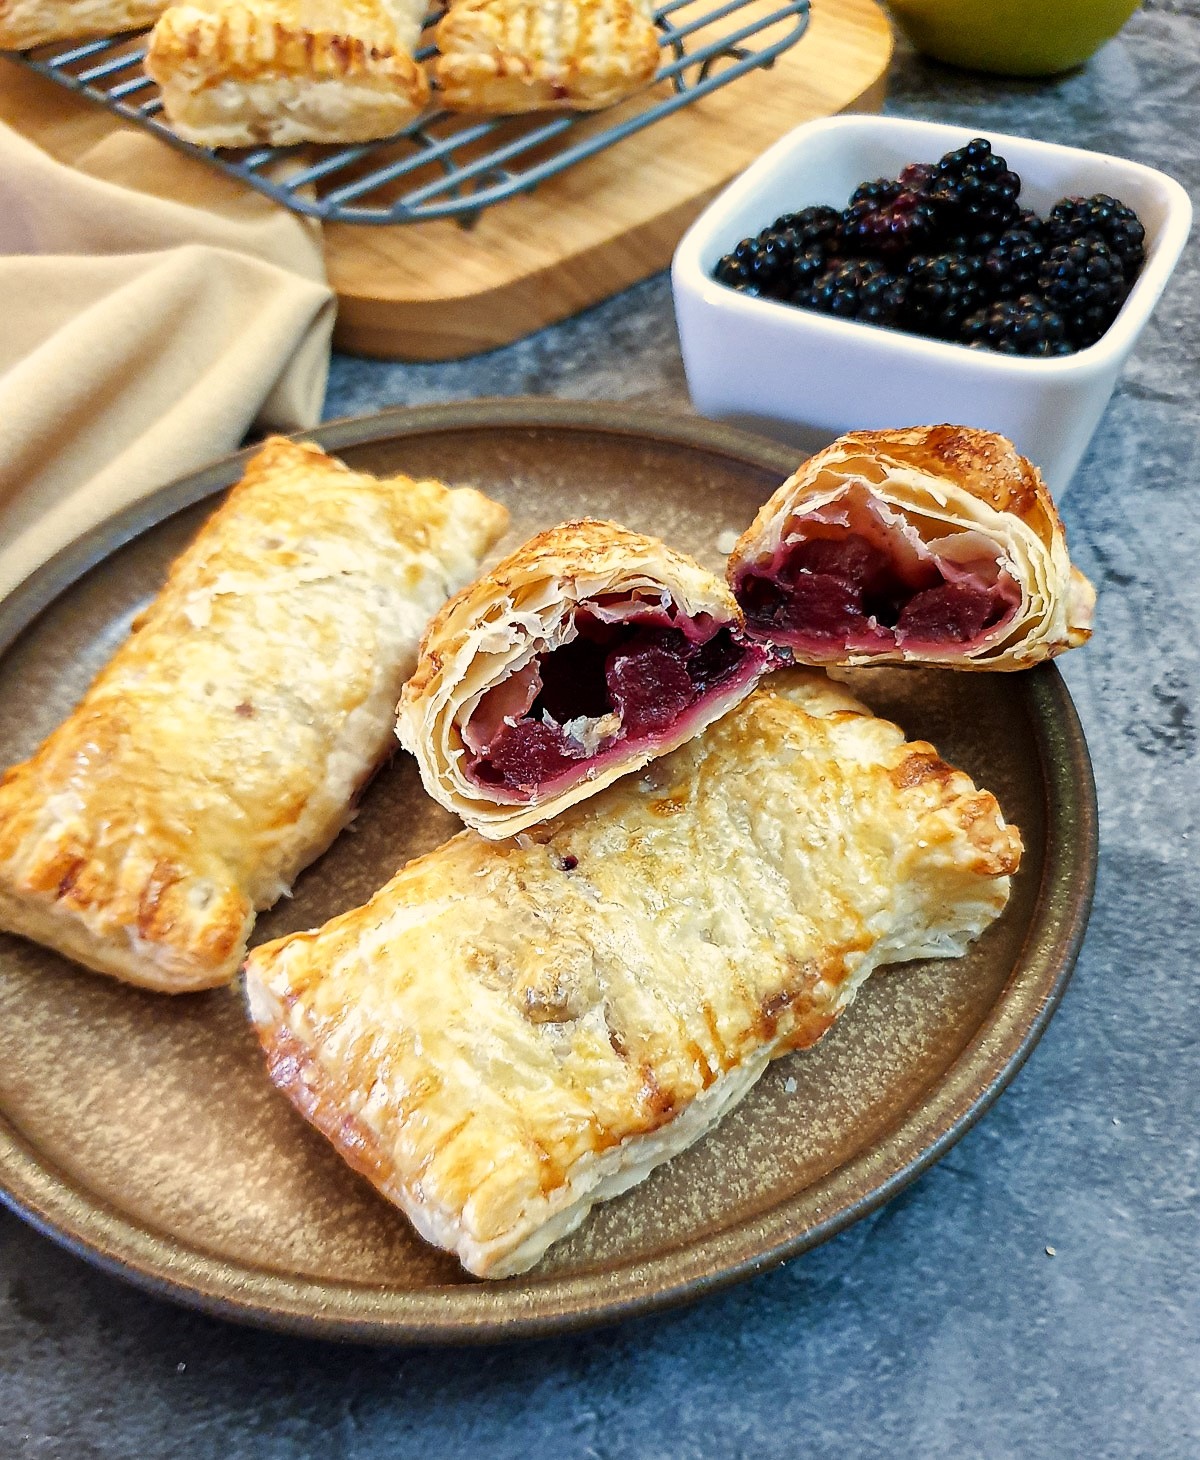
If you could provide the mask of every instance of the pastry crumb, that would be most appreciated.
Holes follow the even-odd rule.
[[[790,1094],[795,1093],[798,1087],[796,1079],[790,1076],[784,1081],[784,1090]]]
[[[716,541],[716,548],[719,553],[727,555],[732,552],[739,538],[740,534],[731,529],[726,529],[718,534]]]
[[[1048,1245],[1045,1248],[1046,1255],[1050,1257],[1054,1257],[1057,1255],[1055,1247]]]

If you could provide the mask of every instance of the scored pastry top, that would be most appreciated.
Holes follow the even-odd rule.
[[[772,657],[768,650],[745,639],[740,609],[726,584],[689,558],[655,539],[610,522],[587,519],[560,525],[533,538],[449,602],[428,627],[416,671],[405,687],[398,710],[397,735],[415,755],[428,793],[487,836],[504,836],[545,819],[696,734],[747,694]]]
[[[991,432],[949,425],[849,433],[809,460],[766,503],[730,555],[728,577],[753,633],[803,662],[827,664],[926,663],[969,669],[1020,669],[1083,643],[1090,637],[1095,595],[1089,581],[1070,563],[1063,525],[1040,473],[1004,438]]]
[[[438,53],[430,63],[441,101],[452,109],[502,113],[561,108],[594,109],[610,105],[652,78],[659,61],[659,36],[648,0],[454,0],[435,31]]]
[[[96,969],[163,991],[216,986],[235,974],[256,909],[271,905],[352,816],[355,797],[392,745],[393,707],[430,613],[471,574],[508,519],[504,508],[471,488],[354,472],[313,446],[274,437],[251,458],[241,479],[173,567],[166,583],[72,713],[30,758],[0,777],[0,926],[31,936]]]
[[[740,706],[676,752],[513,842],[489,843],[468,831],[404,868],[366,904],[325,925],[255,949],[247,964],[247,994],[274,1080],[350,1162],[404,1209],[424,1237],[457,1253],[469,1271],[492,1277],[523,1271],[599,1201],[633,1185],[655,1165],[691,1144],[752,1086],[772,1056],[815,1043],[880,963],[959,954],[1004,908],[1022,844],[991,795],[821,675],[791,669],[772,676]]]

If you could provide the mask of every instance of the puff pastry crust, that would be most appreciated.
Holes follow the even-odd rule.
[[[960,954],[1003,910],[1022,845],[992,796],[818,673],[785,669],[698,739],[532,833],[498,845],[467,831],[400,871],[368,904],[324,926],[254,949],[245,967],[249,1006],[275,1083],[356,1169],[406,1213],[419,1233],[486,1278],[520,1273],[581,1222],[594,1204],[627,1189],[698,1138],[748,1091],[772,1057],[816,1043],[879,964]]]
[[[255,454],[242,479],[172,569],[167,583],[73,712],[32,757],[0,778],[0,928],[29,936],[98,971],[169,993],[228,982],[239,966],[256,911],[272,904],[351,817],[354,799],[392,744],[393,707],[430,613],[477,570],[480,557],[506,526],[506,510],[475,491],[401,477],[382,480],[350,470],[313,446],[275,438]]]
[[[658,34],[648,0],[454,0],[435,31],[438,52],[431,65],[440,101],[450,109],[506,114],[551,109],[593,110],[609,106],[651,81],[659,62]]]
[[[153,24],[165,8],[167,0],[0,0],[0,49],[27,49],[53,41],[99,37],[140,29]]]
[[[167,9],[154,28],[144,65],[161,89],[165,113],[178,135],[200,146],[288,145],[300,142],[352,142],[384,137],[400,129],[426,106],[430,94],[425,70],[413,59],[425,11],[423,0],[188,0]]]
[[[530,540],[448,603],[427,628],[416,672],[402,691],[396,734],[415,756],[428,794],[488,838],[507,837],[576,803],[694,735],[747,695],[769,661],[769,653],[745,640],[738,606],[722,581],[667,545],[610,522],[588,519],[560,525]]]
[[[749,631],[789,651],[802,663],[851,665],[896,662],[950,665],[959,669],[1018,670],[1052,657],[1090,638],[1095,596],[1091,583],[1070,563],[1063,526],[1041,476],[1007,439],[993,433],[948,425],[851,433],[807,461],[767,502],[731,554],[727,576],[746,614]]]

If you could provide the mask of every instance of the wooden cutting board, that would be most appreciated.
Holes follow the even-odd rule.
[[[329,277],[340,301],[334,344],[347,352],[397,359],[455,359],[500,346],[601,300],[666,266],[683,231],[709,200],[773,141],[801,122],[847,110],[875,110],[882,102],[893,38],[876,0],[814,0],[808,32],[770,68],[751,73],[541,185],[535,192],[487,209],[470,230],[448,220],[398,226],[327,224],[324,234]],[[68,163],[113,131],[131,125],[18,65],[0,63],[0,117]],[[194,197],[198,163],[161,143],[163,170],[178,169],[180,197]]]

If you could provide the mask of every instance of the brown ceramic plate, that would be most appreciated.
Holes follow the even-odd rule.
[[[948,1149],[1010,1081],[1044,1028],[1068,979],[1089,910],[1096,856],[1096,814],[1088,752],[1061,677],[1050,667],[1018,675],[866,671],[855,682],[862,696],[994,790],[1028,847],[1007,911],[965,959],[903,966],[878,975],[819,1047],[778,1061],[746,1100],[704,1141],[598,1212],[529,1276],[484,1285],[414,1237],[404,1219],[347,1167],[270,1086],[237,989],[168,999],[88,974],[29,943],[0,935],[0,1191],[15,1210],[74,1251],[157,1292],[232,1317],[307,1333],[376,1340],[485,1341],[572,1328],[680,1303],[800,1253],[876,1208]],[[566,516],[589,512],[654,532],[719,568],[718,535],[743,527],[793,464],[793,451],[699,421],[639,415],[622,408],[525,400],[399,411],[331,426],[313,434],[357,467],[426,473],[482,487],[513,509],[513,542]],[[24,757],[70,708],[245,459],[239,455],[170,487],[62,555],[0,607],[0,766]],[[373,784],[355,827],[298,880],[295,897],[259,920],[258,939],[312,926],[368,897],[402,862],[452,834],[453,820],[423,796],[412,762],[401,753]]]

